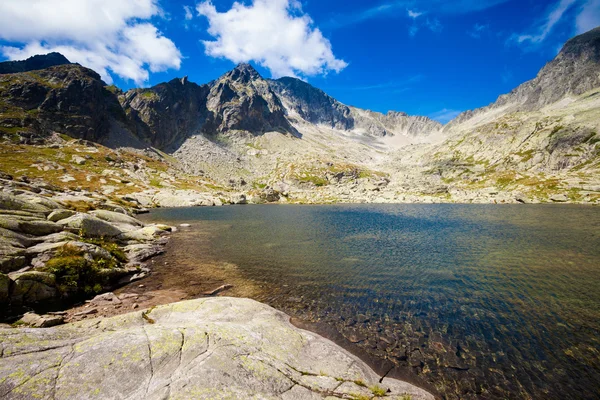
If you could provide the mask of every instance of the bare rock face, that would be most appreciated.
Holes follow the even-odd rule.
[[[280,100],[270,86],[250,64],[240,64],[234,69],[210,84],[210,91],[207,101],[207,107],[210,112],[209,118],[202,130],[206,133],[225,133],[235,131],[247,131],[256,134],[272,131],[277,131],[283,133],[298,134],[285,117],[285,110]]]
[[[321,90],[299,79],[288,77],[268,81],[269,85],[272,89],[283,101],[287,107],[305,121],[315,124],[323,124],[337,129],[348,130],[353,129],[354,125],[354,120],[350,108],[331,97]]]
[[[73,137],[96,141],[101,141],[109,132],[111,119],[123,120],[124,115],[115,95],[108,90],[98,74],[91,70],[76,64],[53,65],[42,70],[30,71],[24,66],[25,72],[9,73],[0,74],[0,127],[45,137],[52,131],[68,134]],[[44,56],[40,56],[35,65],[56,64],[51,60],[44,62]],[[20,68],[7,66],[0,62],[0,71],[17,70]]]
[[[359,398],[420,399],[434,399],[431,394],[408,383],[386,378],[379,382],[380,377],[361,361],[333,343],[315,334],[293,327],[285,314],[252,300],[221,297],[176,303],[107,319],[96,319],[43,329],[0,329],[0,391],[5,399],[59,398],[64,399],[174,399],[257,398],[284,399]]]
[[[442,125],[426,117],[420,116],[410,116],[405,113],[400,113],[391,111],[386,114],[379,113],[346,106],[319,89],[299,79],[287,77],[276,80],[269,80],[269,85],[277,95],[281,98],[282,102],[288,110],[288,118],[294,119],[294,116],[312,124],[323,125],[339,130],[363,132],[368,135],[380,137],[390,135],[426,136],[442,129]]]
[[[208,85],[200,85],[190,82],[185,78],[172,80],[167,83],[160,84],[148,89],[133,89],[128,91],[120,96],[121,104],[130,120],[128,125],[139,138],[156,147],[166,149],[179,143],[194,133],[199,133],[207,118],[208,112],[206,105],[209,89]]]

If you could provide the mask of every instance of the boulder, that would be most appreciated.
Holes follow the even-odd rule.
[[[70,217],[76,214],[78,214],[74,211],[65,209],[63,210],[56,210],[50,213],[47,218],[49,221],[56,222]]]
[[[0,209],[11,210],[26,211],[42,213],[49,213],[50,209],[40,204],[31,203],[12,195],[0,192]]]
[[[28,312],[23,316],[19,322],[34,327],[41,328],[45,328],[60,325],[64,323],[64,317],[59,315],[39,315],[32,312]]]
[[[78,165],[83,165],[86,163],[86,159],[82,157],[77,155],[73,155],[71,159],[71,162]]]
[[[122,304],[122,302],[115,294],[111,292],[106,293],[95,296],[89,303],[91,306],[100,307],[110,305]]]
[[[132,263],[137,263],[145,261],[153,257],[164,253],[164,247],[156,244],[133,244],[125,247],[124,250],[127,254],[129,262]]]
[[[23,248],[28,247],[38,242],[39,240],[30,238],[18,233],[8,229],[0,228],[0,244],[7,244],[11,246]]]
[[[552,202],[556,202],[561,203],[570,201],[569,200],[569,198],[564,194],[555,194],[550,197],[550,199]]]
[[[369,389],[357,385],[359,381],[368,387],[380,386],[390,398],[435,399],[432,395],[408,383],[388,378],[383,379],[359,359],[330,341],[310,332],[292,326],[288,316],[270,307],[248,299],[220,297],[182,302],[105,319],[100,318],[39,330],[21,328],[9,330],[0,329],[0,341],[4,350],[0,355],[0,393],[4,393],[6,399],[50,398],[65,399],[162,399],[166,398],[205,399],[226,398],[291,399],[349,398]]]
[[[27,271],[29,272],[10,274],[9,276],[13,281],[14,286],[11,295],[11,302],[18,304],[30,304],[53,298],[57,296],[57,291],[55,286],[56,282],[55,276],[53,274],[37,271]]]
[[[12,216],[0,215],[0,228],[7,229],[16,232],[28,234],[36,236],[42,236],[58,232],[62,230],[60,226],[55,224],[54,222],[19,216]]]
[[[52,243],[70,241],[75,241],[79,239],[79,237],[71,232],[63,231],[61,232],[60,232],[41,237],[39,239],[46,243]]]
[[[238,195],[234,195],[231,199],[231,202],[232,204],[241,205],[247,204],[247,199],[245,194],[236,194]]]
[[[122,213],[115,212],[106,210],[95,210],[88,213],[100,219],[111,223],[124,224],[140,227],[143,226],[143,223],[135,218],[129,216]]]
[[[17,196],[18,199],[22,200],[31,205],[35,205],[44,207],[50,210],[46,214],[51,210],[61,209],[64,207],[55,201],[44,196],[39,195],[35,193],[29,192],[25,192]]]
[[[80,213],[66,219],[59,221],[58,224],[65,227],[78,232],[86,237],[93,237],[97,238],[102,237],[115,237],[123,233],[122,231],[113,225],[105,221],[90,215]]]

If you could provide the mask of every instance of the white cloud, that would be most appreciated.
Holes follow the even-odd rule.
[[[407,12],[408,16],[413,19],[415,19],[424,14],[421,12],[416,11],[408,9]]]
[[[429,115],[429,119],[430,118],[439,122],[443,124],[445,124],[457,117],[462,111],[444,108],[445,109],[440,110]]]
[[[600,0],[589,0],[584,3],[580,9],[578,14],[576,18],[576,32],[579,34],[586,32],[596,27],[600,26]]]
[[[230,10],[219,13],[210,1],[200,3],[197,7],[198,13],[206,17],[209,23],[208,33],[215,37],[215,41],[203,41],[206,54],[212,57],[225,58],[236,63],[254,61],[269,69],[274,77],[303,75],[307,76],[325,74],[330,71],[339,72],[347,66],[346,62],[335,57],[329,41],[324,37],[319,29],[314,27],[312,19],[302,11],[300,3],[295,0],[255,0],[249,5],[235,2]]]
[[[150,72],[157,72],[169,69],[179,69],[182,56],[173,42],[164,36],[148,20],[163,13],[155,0],[63,0],[1,0],[0,5],[0,38],[19,45],[0,47],[0,52],[11,60],[27,58],[32,55],[54,51],[62,52],[70,61],[79,63],[97,71],[107,83],[112,83],[111,73],[140,84],[148,80]]]
[[[417,32],[418,34],[419,29],[417,25],[412,25],[409,29],[409,36],[412,37],[416,36]]]
[[[565,12],[574,4],[576,0],[560,0],[555,6],[551,7],[548,14],[543,18],[536,29],[536,32],[531,34],[525,34],[517,35],[513,38],[519,43],[528,42],[535,44],[544,41],[553,28],[560,20]]]
[[[189,21],[190,20],[193,18],[192,8],[191,7],[186,5],[187,6],[183,6],[185,13],[185,20]]]

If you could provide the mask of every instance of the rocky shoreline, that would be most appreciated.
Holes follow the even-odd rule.
[[[98,209],[83,211],[84,207],[78,211],[67,207],[68,202],[57,201],[50,197],[50,191],[20,181],[19,188],[6,187],[0,194],[0,307],[4,319],[13,320],[16,315],[28,310],[54,311],[145,277],[150,272],[145,261],[162,252],[172,228],[168,226],[157,224],[148,225],[131,216],[132,210],[106,200],[98,205]]]
[[[291,325],[287,315],[263,304],[247,299],[221,297],[176,303],[106,319],[96,319],[45,329],[0,329],[0,396],[9,399],[49,398],[86,398],[90,399],[121,398],[157,399],[176,398],[212,399],[218,398],[343,399],[434,399],[431,394],[410,384],[378,375],[360,360],[328,340]]]
[[[349,399],[434,399],[431,394],[408,383],[379,376],[361,360],[327,339],[293,326],[286,314],[249,299],[220,297],[179,302],[185,295],[154,299],[159,303],[170,303],[143,310],[143,294],[123,293],[116,295],[109,291],[144,278],[151,272],[146,261],[163,252],[170,233],[177,228],[159,224],[147,224],[133,217],[132,209],[106,199],[96,203],[93,210],[74,210],[71,203],[58,200],[51,191],[28,183],[11,181],[0,194],[0,306],[5,320],[18,321],[12,325],[0,324],[0,397],[10,399],[47,398],[212,398],[220,396],[296,399],[334,398]]]

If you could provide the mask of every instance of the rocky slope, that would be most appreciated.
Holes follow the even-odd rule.
[[[193,398],[197,399],[238,398],[317,399],[326,398],[349,399],[435,399],[432,395],[412,385],[391,378],[381,378],[360,360],[322,337],[292,326],[287,316],[265,305],[250,300],[223,297],[182,302],[106,319],[90,320],[49,329],[0,329],[0,397],[7,399],[52,398],[69,399],[99,399],[116,398],[151,399]]]
[[[94,71],[75,64],[50,66],[45,69],[6,74],[0,74],[0,133],[26,139],[45,137],[54,132],[67,133],[72,137],[96,141],[101,141],[106,137],[111,129],[111,121],[116,120],[124,121],[125,116],[117,98]],[[51,63],[55,56],[50,55],[48,63],[42,59],[35,63],[26,63],[23,69]]]
[[[577,36],[566,42],[557,56],[543,68],[533,80],[524,83],[507,94],[499,96],[496,102],[484,108],[464,112],[446,126],[445,130],[451,130],[456,126],[473,119],[485,119],[486,114],[492,117],[510,112],[524,112],[535,111],[566,98],[576,97],[593,89],[600,87],[600,26],[584,34]]]

